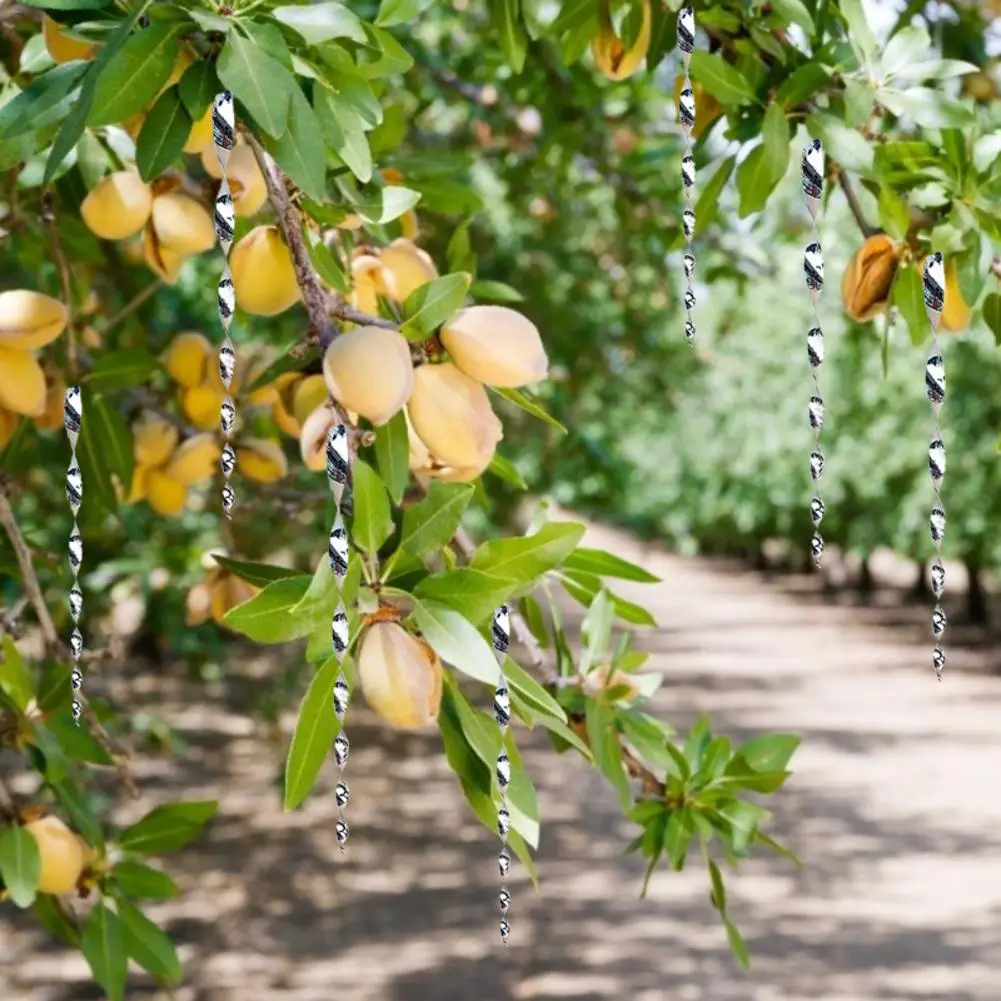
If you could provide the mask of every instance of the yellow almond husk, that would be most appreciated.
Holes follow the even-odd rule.
[[[356,412],[378,426],[384,424],[404,407],[411,395],[414,385],[414,373],[409,344],[397,331],[371,326],[362,326],[336,337],[327,350],[323,364],[324,377],[330,394],[348,410]]]
[[[276,382],[272,381],[254,390],[247,395],[247,402],[251,405],[256,406],[273,405],[279,398]],[[255,355],[249,363],[247,373],[247,386],[252,385],[264,372],[273,360],[273,356],[269,350]]]
[[[67,894],[75,888],[85,865],[85,854],[79,838],[59,818],[49,815],[26,824],[25,828],[35,839],[39,852],[41,864],[37,887],[39,892],[53,894]]]
[[[442,327],[440,339],[457,367],[466,374],[484,384],[497,387],[517,388],[539,382],[548,376],[548,359],[538,330],[532,322],[515,310],[500,305],[478,305],[461,310]]]
[[[125,503],[132,504],[146,499],[146,479],[151,467],[144,466],[137,463],[134,467],[132,479],[128,495],[125,499]],[[121,493],[118,498],[121,500]]]
[[[200,430],[207,431],[217,427],[220,422],[220,409],[225,399],[225,394],[221,390],[206,384],[181,390],[181,406],[185,415],[192,425]]]
[[[199,155],[210,149],[214,152],[212,125],[212,105],[210,104],[201,118],[193,124],[183,150],[185,154]]]
[[[384,721],[399,729],[419,729],[435,722],[439,711],[442,693],[443,672],[440,660],[428,646],[408,633],[397,623],[383,622],[369,626],[361,640],[357,664],[359,681],[367,703]]]
[[[14,289],[0,293],[0,346],[21,350],[35,350],[53,341],[65,330],[69,315],[66,306],[57,299],[35,291]]]
[[[416,213],[413,209],[409,209],[400,218],[401,233],[404,238],[412,241],[416,241],[420,230],[418,217]]]
[[[870,236],[848,262],[843,276],[841,288],[843,306],[849,317],[859,322],[864,322],[885,311],[889,304],[893,284],[900,257],[900,245],[884,234]]]
[[[723,112],[723,107],[713,96],[708,93],[698,81],[692,81],[691,85],[695,106],[695,124],[692,130],[693,137],[698,138]],[[684,87],[684,75],[678,75],[675,80],[674,99],[675,108],[677,107]]]
[[[210,480],[216,471],[221,454],[221,449],[216,439],[212,434],[203,433],[195,435],[181,443],[164,469],[166,475],[184,486],[193,486]]]
[[[143,181],[136,171],[125,170],[113,173],[105,177],[87,194],[81,205],[81,215],[86,226],[99,238],[107,240],[123,240],[139,233],[149,220],[154,200],[150,185]]]
[[[951,333],[959,333],[968,328],[972,318],[972,310],[964,298],[959,284],[958,273],[958,267],[951,261],[946,264],[945,274],[946,280],[945,295],[940,322],[940,330]]]
[[[66,386],[62,376],[56,374],[47,388],[45,405],[42,413],[34,418],[36,426],[42,431],[51,431],[63,428],[64,424],[64,401]]]
[[[267,200],[267,190],[265,180],[250,145],[237,145],[231,154],[227,169],[227,174],[233,198],[235,214],[239,217],[248,217],[257,213]]]
[[[612,24],[607,0],[599,0],[598,17],[598,32],[592,40],[591,48],[596,67],[607,78],[618,82],[629,77],[639,68],[646,56],[650,44],[652,19],[650,0],[643,0],[641,27],[633,46],[627,50],[616,33]]]
[[[328,392],[324,376],[320,374],[306,375],[295,384],[292,393],[292,411],[295,418],[301,425],[312,412],[327,400]]]
[[[230,257],[230,266],[238,305],[251,315],[272,316],[282,312],[300,300],[300,296],[290,252],[274,226],[257,226],[233,246]]]
[[[2,452],[9,442],[17,429],[20,419],[18,415],[12,413],[4,408],[0,407],[0,452]]]
[[[211,616],[216,623],[225,628],[229,628],[224,619],[225,614],[233,608],[249,600],[259,593],[260,589],[227,571],[222,571],[210,585],[211,593]]]
[[[64,63],[82,60],[90,60],[98,46],[69,37],[63,27],[48,15],[43,14],[42,21],[43,38],[46,49],[55,63]]]
[[[193,586],[188,592],[185,602],[185,624],[189,626],[197,626],[207,621],[211,615],[212,595],[210,583],[206,581],[202,581]]]
[[[174,425],[154,414],[147,414],[133,427],[133,449],[136,466],[155,467],[164,465],[173,453],[178,443],[179,431]]]
[[[173,380],[183,387],[192,387],[204,383],[207,374],[209,360],[213,350],[212,345],[206,336],[198,332],[184,332],[175,336],[169,344],[163,360],[168,373]]]
[[[161,469],[148,469],[143,480],[143,488],[147,503],[152,510],[165,517],[179,517],[184,509],[187,497],[188,486],[169,476]]]
[[[203,168],[209,176],[217,180],[222,180],[223,174],[213,145],[201,153],[201,160]],[[226,174],[232,174],[232,165],[235,158],[245,156],[241,151],[246,150],[253,158],[253,151],[247,145],[242,137],[237,135],[234,148],[231,152]]]
[[[143,257],[148,267],[168,285],[175,285],[179,278],[181,269],[187,257],[184,253],[171,249],[159,243],[152,225],[148,224],[143,231],[142,244]]]
[[[179,82],[184,73],[195,61],[195,56],[188,48],[184,47],[179,52],[170,75],[158,93],[157,97],[161,96],[165,91]]]
[[[302,428],[299,436],[300,452],[304,464],[309,470],[317,472],[325,470],[326,461],[326,442],[328,434],[335,421],[333,410],[324,403],[315,408],[302,423]]]
[[[46,400],[46,383],[43,370],[32,353],[0,346],[0,406],[14,413],[36,418],[44,412]]]
[[[160,246],[177,253],[191,255],[205,252],[214,246],[216,237],[212,218],[204,206],[189,196],[180,192],[173,191],[154,197],[152,205],[151,222]]]
[[[415,372],[413,392],[408,405],[409,417],[418,436],[427,448],[441,463],[458,468],[484,468],[491,459],[497,444],[503,438],[503,427],[492,409],[483,385],[467,376],[451,363],[435,365],[423,365]]]
[[[352,262],[352,288],[349,301],[356,309],[373,316],[378,315],[378,295],[382,288],[382,265],[379,259],[373,255],[363,254],[356,257]]]
[[[279,444],[274,440],[246,438],[239,442],[236,447],[237,467],[243,476],[255,482],[266,484],[276,482],[288,474],[288,467],[286,458]]]
[[[379,274],[383,293],[386,297],[401,304],[414,290],[438,277],[438,273],[433,261],[427,253],[419,248],[410,239],[400,238],[395,240],[379,254],[379,261],[383,268]]]
[[[302,378],[299,372],[291,372],[280,375],[273,384],[276,391],[276,399],[272,406],[272,416],[281,431],[292,437],[298,437],[301,430],[301,425],[292,412],[292,402],[295,390]]]

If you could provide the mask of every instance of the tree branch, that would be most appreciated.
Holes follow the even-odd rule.
[[[856,193],[844,170],[838,166],[838,182],[843,191],[852,214],[861,231],[864,238],[872,236],[877,231],[867,221]]]

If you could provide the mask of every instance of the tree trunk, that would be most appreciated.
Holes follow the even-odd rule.
[[[857,585],[857,590],[864,595],[870,595],[875,589],[875,582],[872,573],[870,561],[870,557],[867,553],[861,560]]]
[[[964,562],[968,575],[967,606],[967,612],[970,622],[977,625],[988,625],[990,620],[990,607],[989,596],[983,585],[982,571],[978,561],[966,560]]]
[[[913,584],[910,593],[913,598],[920,601],[925,601],[930,597],[931,593],[926,574],[926,564],[922,561],[916,561],[917,573]]]

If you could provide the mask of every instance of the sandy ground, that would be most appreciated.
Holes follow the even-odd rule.
[[[242,711],[252,679],[237,676],[209,690],[174,675],[153,680],[135,699],[157,704],[189,742],[185,760],[144,761],[137,774],[144,797],[123,820],[168,797],[220,797],[220,814],[207,835],[168,862],[185,896],[150,909],[178,941],[187,973],[175,1001],[482,1001],[627,997],[632,1001],[999,1001],[1001,980],[1001,679],[981,669],[998,651],[956,651],[942,685],[930,671],[925,609],[857,608],[822,597],[802,578],[771,581],[724,563],[648,553],[623,534],[595,528],[588,542],[641,560],[663,577],[663,584],[618,588],[651,607],[661,627],[644,641],[668,679],[657,708],[680,729],[708,710],[717,730],[740,738],[766,730],[795,731],[805,737],[792,765],[797,772],[775,804],[774,831],[807,861],[802,873],[776,857],[751,862],[729,881],[731,908],[753,955],[750,975],[736,967],[710,904],[702,871],[658,874],[645,901],[637,900],[643,865],[620,854],[635,829],[621,819],[611,790],[578,759],[554,756],[540,733],[521,740],[544,814],[538,894],[515,867],[512,946],[503,952],[496,936],[496,840],[470,817],[435,735],[388,735],[360,708],[351,716],[351,853],[342,861],[333,839],[332,769],[302,811],[283,815],[274,783],[280,763]],[[80,958],[47,943],[44,935],[8,906],[0,910],[0,1000],[61,1001],[99,997]],[[137,972],[130,977],[129,998],[163,997]]]

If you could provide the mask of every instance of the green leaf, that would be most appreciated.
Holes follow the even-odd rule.
[[[753,102],[756,100],[753,88],[739,70],[724,61],[720,55],[700,51],[692,52],[690,67],[690,77],[700,83],[707,92],[724,106],[734,106]]]
[[[707,864],[711,885],[711,899],[714,907],[719,911],[721,915],[725,915],[727,910],[726,891],[721,872],[718,865],[712,858],[707,858]]]
[[[814,114],[808,117],[807,123],[810,134],[821,138],[827,155],[838,162],[843,168],[865,174],[872,168],[874,160],[873,148],[861,134],[853,129],[848,128],[837,119],[829,115]]]
[[[319,119],[296,83],[290,89],[290,101],[287,128],[278,139],[266,139],[266,146],[277,162],[300,188],[310,197],[322,202],[326,197],[326,155],[322,126]]]
[[[931,88],[914,87],[904,91],[883,87],[876,92],[876,100],[894,115],[910,117],[917,125],[927,128],[971,127],[975,119],[974,111],[960,99]]]
[[[77,447],[77,456],[87,493],[85,505],[93,498],[101,510],[111,513],[117,512],[117,497],[114,484],[115,476],[126,490],[131,484],[134,461],[131,433],[117,409],[113,409],[102,396],[94,392],[87,392],[84,398],[84,417]]]
[[[392,512],[384,484],[372,468],[362,460],[356,460],[352,468],[352,479],[354,506],[354,515],[351,527],[351,534],[356,544],[370,554],[375,554],[393,532]]]
[[[80,784],[64,776],[58,780],[49,780],[57,799],[69,817],[74,828],[81,833],[88,842],[94,846],[103,847],[105,841],[102,827],[89,802],[88,794]]]
[[[136,165],[142,179],[148,182],[178,159],[182,153],[191,131],[192,121],[180,98],[176,87],[171,87],[157,101],[144,120],[136,144]]]
[[[688,810],[681,809],[672,811],[668,819],[664,842],[664,848],[671,866],[676,871],[681,871],[694,834],[694,825]]]
[[[985,322],[993,334],[997,345],[1001,347],[1001,294],[996,293],[992,293],[985,298],[982,309]]]
[[[340,730],[340,723],[333,708],[333,692],[336,679],[342,668],[337,655],[331,655],[314,675],[301,702],[297,720],[286,760],[284,790],[284,810],[289,811],[300,805],[312,789],[324,762],[329,755],[332,743]]]
[[[750,964],[748,951],[745,943],[739,931],[732,921],[725,919],[724,924],[728,940],[731,950],[744,970],[749,970]]]
[[[319,358],[321,352],[316,348],[309,348],[300,358],[288,353],[282,355],[269,365],[250,385],[247,390],[248,393],[260,388],[274,381],[278,376],[287,372],[300,371]]]
[[[70,923],[60,907],[58,898],[52,895],[44,894],[37,897],[33,910],[34,916],[38,923],[57,939],[74,948],[78,948],[80,944],[80,934]]]
[[[357,111],[337,94],[317,85],[314,89],[314,110],[328,144],[344,162],[359,181],[366,183],[371,180],[373,167],[371,150],[365,133],[364,124]],[[379,202],[375,215],[383,216],[383,201]],[[357,207],[360,214],[370,223],[378,220],[366,217],[361,207]],[[382,189],[380,196],[384,201],[387,189]]]
[[[434,0],[382,0],[375,23],[381,27],[386,28],[409,23],[425,10],[431,6]]]
[[[499,677],[499,667],[491,647],[475,627],[463,615],[446,605],[432,600],[423,599],[414,602],[413,615],[423,636],[440,657],[457,669],[479,681],[495,686]]]
[[[522,19],[522,11],[521,0],[489,0],[488,5],[493,26],[499,37],[501,50],[508,64],[516,74],[520,74],[524,66],[528,41]]]
[[[908,325],[911,343],[917,347],[925,341],[928,327],[928,321],[923,298],[922,279],[915,264],[902,264],[897,271],[892,290],[893,303],[898,309]]]
[[[618,795],[621,809],[628,812],[633,807],[633,797],[628,778],[623,766],[621,747],[613,723],[614,716],[612,711],[593,699],[587,699],[585,722],[588,739],[596,764],[601,772],[609,781]]]
[[[517,489],[522,490],[528,490],[528,485],[514,464],[499,453],[495,453],[487,468],[495,476]]]
[[[45,726],[53,735],[70,759],[88,762],[111,767],[114,763],[108,752],[86,728],[76,725],[67,711],[48,719]],[[36,734],[41,727],[37,722],[34,727]]]
[[[131,36],[103,69],[96,82],[92,106],[86,123],[93,127],[120,123],[140,112],[153,100],[170,77],[180,51],[180,43],[177,24],[157,23]]]
[[[208,60],[199,60],[186,69],[178,84],[179,96],[193,122],[202,118],[222,88],[216,72],[215,63]]]
[[[829,72],[817,62],[811,62],[800,67],[784,79],[777,92],[776,99],[786,109],[792,106],[797,105],[813,97],[817,92],[823,88],[829,79]]]
[[[216,814],[218,807],[217,800],[172,803],[156,807],[137,822],[123,831],[118,839],[119,846],[123,849],[141,854],[162,854],[179,849],[200,835],[204,827]]]
[[[41,871],[41,857],[35,837],[23,827],[11,826],[4,833],[0,841],[0,874],[13,902],[22,909],[31,906],[35,900]]]
[[[160,362],[144,348],[122,348],[100,353],[96,358],[92,370],[80,380],[92,388],[104,390],[112,389],[117,390],[129,388],[144,384],[152,374],[160,369]]]
[[[560,579],[569,594],[585,607],[589,607],[594,597],[604,585],[598,576],[563,567],[559,573]],[[647,610],[636,604],[609,592],[618,618],[636,625],[656,626],[656,621]]]
[[[57,66],[33,80],[24,90],[0,108],[0,136],[7,142],[60,120],[65,117],[68,102],[73,100],[73,91],[78,87],[88,68],[86,64],[72,63]]]
[[[310,575],[299,575],[277,580],[269,584],[256,596],[230,610],[224,618],[227,626],[259,643],[281,643],[307,635],[311,630],[312,624],[307,618],[292,615],[291,611],[305,595],[311,580]]]
[[[870,61],[877,52],[877,44],[874,36],[869,26],[868,20],[860,0],[841,0],[840,10],[847,23],[849,40],[860,56],[860,62]]]
[[[376,438],[374,448],[379,473],[385,485],[393,503],[397,505],[401,503],[410,478],[409,463],[409,434],[404,413],[402,409],[387,423],[375,429]]]
[[[614,614],[614,609],[607,591],[602,588],[595,597],[582,624],[582,633],[586,644],[582,650],[578,670],[583,674],[588,673],[592,667],[598,664],[609,648]]]
[[[917,64],[932,45],[928,30],[921,25],[916,23],[904,26],[892,36],[880,52],[879,61],[884,75],[891,76],[911,65]]]
[[[451,317],[461,306],[465,299],[472,280],[468,273],[457,273],[443,276],[426,283],[412,291],[403,304],[403,312],[406,319],[399,331],[411,340],[424,340],[439,326]]]
[[[133,904],[121,898],[116,908],[123,927],[125,948],[128,955],[153,976],[174,983],[182,979],[182,968],[173,944],[168,936]]]
[[[49,10],[63,11],[86,10],[100,10],[111,6],[114,0],[22,0],[24,5]]]
[[[541,715],[553,718],[562,723],[567,723],[566,711],[549,692],[514,660],[509,656],[505,659],[504,674],[509,686],[515,696],[521,699]]]
[[[526,301],[524,295],[509,285],[499,281],[489,280],[478,280],[473,282],[468,293],[477,301],[506,304]]]
[[[479,625],[492,616],[494,610],[509,597],[515,585],[509,578],[500,578],[492,574],[471,567],[465,567],[435,574],[424,579],[414,589],[414,595],[422,600],[429,599],[445,603],[463,615],[475,625]]]
[[[303,6],[291,6],[279,7],[271,11],[271,15],[277,20],[298,32],[309,45],[316,46],[336,38],[346,38],[366,45],[367,40],[363,25],[359,17],[342,4],[335,2],[321,2]]]
[[[240,578],[260,587],[265,587],[272,582],[292,578],[302,578],[303,574],[293,569],[261,563],[235,560],[213,553],[213,558],[218,565],[230,571]]]
[[[812,15],[802,0],[772,0],[772,6],[775,11],[786,23],[795,24],[801,27],[808,39],[814,35],[814,25]]]
[[[351,287],[346,274],[339,261],[332,252],[325,244],[321,234],[313,232],[304,226],[303,230],[307,248],[312,265],[323,280],[343,296],[350,296]],[[315,355],[316,352],[314,348],[310,353]]]
[[[901,241],[905,240],[910,224],[910,213],[905,201],[896,194],[889,185],[881,185],[878,203],[880,222],[886,232],[896,239]]]
[[[145,10],[149,3],[143,3],[135,8],[125,19],[99,51],[84,77],[79,97],[72,110],[65,120],[50,150],[45,166],[43,178],[45,184],[52,180],[83,134],[95,101],[95,91],[109,64],[119,51],[139,17]]]
[[[472,568],[486,572],[496,578],[506,578],[517,584],[530,583],[543,574],[560,566],[574,550],[585,532],[585,525],[573,522],[551,522],[542,526],[539,531],[529,536],[491,540],[480,545],[473,554],[470,563]]]
[[[119,917],[108,909],[103,902],[98,902],[90,913],[83,933],[81,945],[83,954],[91,969],[94,979],[106,992],[111,1001],[123,1001],[125,988],[127,968],[127,954],[125,949],[124,932]]]
[[[39,708],[44,713],[51,713],[69,703],[71,698],[70,671],[69,665],[63,664],[43,666],[41,677],[36,696]]]
[[[606,551],[578,546],[564,561],[563,565],[567,568],[601,576],[605,576],[639,582],[650,583],[660,582],[661,578],[641,567]]]
[[[508,388],[489,387],[496,393],[515,405],[548,425],[562,434],[568,433],[566,427],[550,415],[524,392],[516,389]]]
[[[11,636],[5,632],[2,639],[2,660],[0,660],[0,688],[11,700],[19,710],[24,711],[34,693],[34,684],[26,662],[16,647]]]
[[[462,516],[473,495],[473,489],[469,484],[457,483],[447,483],[433,479],[426,497],[405,511],[399,549],[413,557],[420,557],[439,548],[451,541],[461,521]]]
[[[420,192],[401,186],[388,186],[380,190],[380,201],[373,203],[363,203],[355,206],[358,215],[367,222],[374,225],[384,225],[395,220],[417,205],[421,197]]]
[[[121,861],[114,866],[110,874],[122,893],[130,897],[138,899],[165,900],[177,897],[180,891],[174,882],[168,875],[141,862],[127,859]]]
[[[753,770],[763,772],[784,770],[796,749],[801,742],[801,738],[792,734],[773,733],[750,739],[738,748],[737,753]]]
[[[765,151],[765,157],[771,171],[771,175],[776,185],[784,178],[788,168],[790,156],[790,127],[784,111],[779,103],[770,103],[763,118],[762,133],[763,147]]]
[[[284,65],[267,54],[238,31],[231,31],[218,59],[217,70],[220,81],[244,106],[256,122],[269,135],[277,139],[285,131],[293,89],[297,87],[294,77]]]
[[[743,218],[760,211],[765,207],[768,197],[774,189],[777,183],[772,174],[772,167],[767,158],[764,144],[755,147],[737,168],[736,182],[740,197],[739,208],[739,216]]]

